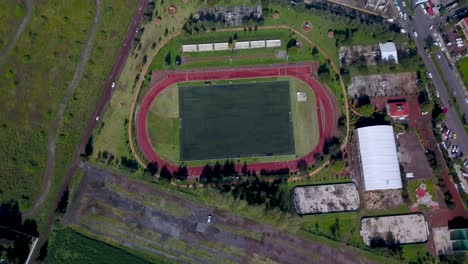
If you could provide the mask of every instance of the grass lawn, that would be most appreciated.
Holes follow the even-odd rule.
[[[152,262],[131,253],[121,248],[121,245],[110,245],[79,233],[69,228],[65,228],[63,229],[55,229],[49,239],[48,250],[48,254],[45,263],[113,263],[117,264],[122,263],[133,263],[137,264],[150,263]],[[169,263],[168,260],[162,258],[158,259],[158,263]]]
[[[431,195],[432,195],[434,201],[437,201],[436,192],[435,193],[434,182],[431,180],[408,180],[407,183],[408,194],[410,199],[412,203],[416,203],[417,202],[416,191],[420,186],[420,184],[425,184],[427,189],[425,190]],[[423,205],[419,205],[420,209],[424,209],[421,207],[427,207]]]
[[[222,159],[240,157],[289,155],[294,154],[294,142],[292,124],[290,114],[289,81],[277,81],[275,82],[263,82],[238,84],[208,85],[179,88],[179,102],[181,122],[181,161],[197,160]]]
[[[16,0],[4,0],[0,2],[0,50],[6,47],[10,39],[12,39],[20,23],[26,12],[24,4],[20,1]]]
[[[465,57],[457,63],[457,65],[459,69],[461,75],[462,75],[465,85],[468,85],[468,57]]]
[[[212,81],[210,85],[218,85],[231,84],[229,85],[252,83],[256,85],[264,82],[285,81],[289,82],[290,87],[289,92],[293,125],[295,155],[279,155],[268,157],[242,157],[242,161],[255,162],[286,160],[296,159],[296,155],[302,156],[310,152],[317,145],[319,132],[317,122],[317,114],[315,96],[310,87],[298,80],[290,78],[278,77],[272,78],[245,79],[237,80],[226,80]],[[179,108],[179,89],[199,85],[204,85],[204,82],[189,82],[178,84],[165,90],[157,97],[152,105],[148,114],[148,128],[150,140],[158,153],[162,157],[166,160],[178,165],[180,161]],[[185,162],[188,165],[203,165],[214,162],[214,160],[198,160]],[[297,102],[297,91],[305,92],[307,97],[307,102]],[[219,161],[224,162],[221,158]]]
[[[293,122],[295,150],[297,156],[303,156],[310,152],[318,143],[319,135],[316,99],[314,93],[308,85],[296,79],[290,79],[290,88],[291,110]],[[305,93],[307,98],[305,102],[298,102],[297,97],[297,92]]]

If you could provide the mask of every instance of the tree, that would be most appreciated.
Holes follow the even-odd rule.
[[[318,54],[318,50],[316,46],[314,46],[311,53],[315,58]]]
[[[188,171],[186,166],[179,166],[179,167],[175,174],[175,177],[180,180],[186,180],[188,176]]]
[[[169,52],[168,52],[165,58],[165,65],[167,66],[171,65],[172,61],[171,53]]]
[[[150,162],[147,166],[146,170],[153,175],[157,173],[158,171],[158,163],[156,162]]]
[[[85,157],[88,157],[92,155],[93,153],[93,136],[91,135],[87,142],[87,144],[85,146],[84,154],[81,156]]]
[[[47,239],[41,247],[40,249],[39,256],[35,259],[42,262],[43,262],[47,256],[48,250],[48,241]]]
[[[373,115],[375,111],[374,112],[374,107],[372,105],[368,104],[366,105],[365,105],[359,108],[359,111],[363,116],[368,118],[372,116]]]
[[[219,180],[222,178],[222,170],[221,166],[219,162],[216,162],[213,168],[213,175],[214,179]]]
[[[62,214],[64,214],[66,211],[67,205],[68,207],[69,192],[68,185],[62,194],[61,198],[57,205],[56,212]]]
[[[297,162],[297,169],[302,173],[307,173],[308,167],[308,165],[306,161],[302,159]]]
[[[173,176],[171,172],[168,169],[166,165],[164,165],[161,169],[160,173],[160,177],[169,181],[171,180]]]
[[[213,172],[211,167],[208,163],[207,165],[205,165],[203,169],[201,174],[200,175],[200,181],[203,183],[207,183],[212,182],[213,174]]]

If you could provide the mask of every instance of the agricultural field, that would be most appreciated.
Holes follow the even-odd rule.
[[[14,34],[20,23],[25,14],[25,7],[21,0],[6,0],[0,2],[0,51],[5,48],[9,41],[13,38]]]
[[[150,261],[137,256],[122,249],[93,239],[77,232],[69,228],[54,229],[54,231],[49,239],[48,253],[44,263],[114,263],[119,264],[130,263],[141,264],[150,263]],[[158,263],[170,263],[168,262],[164,262],[161,258]]]

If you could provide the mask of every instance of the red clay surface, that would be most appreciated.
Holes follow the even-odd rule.
[[[332,100],[324,87],[320,85],[318,81],[311,77],[312,69],[311,65],[297,65],[291,66],[278,66],[267,68],[240,68],[225,70],[189,71],[167,72],[163,74],[158,74],[158,78],[142,100],[139,106],[136,119],[136,140],[141,151],[147,160],[151,162],[157,162],[160,168],[166,165],[170,171],[176,171],[180,165],[170,163],[162,159],[155,151],[150,142],[147,131],[147,115],[150,107],[156,97],[165,89],[178,82],[197,81],[252,78],[267,77],[290,77],[298,79],[309,85],[316,95],[317,111],[319,130],[319,142],[313,150],[302,158],[308,163],[312,163],[314,154],[322,152],[324,141],[333,136],[335,129],[336,121],[335,108]],[[290,161],[271,162],[247,164],[248,170],[254,170],[258,172],[262,169],[271,170],[277,170],[283,168],[288,168],[292,171],[296,171],[298,159]],[[187,167],[190,176],[197,176],[201,174],[203,166]],[[242,170],[243,163],[236,164],[236,171]],[[324,123],[322,119],[323,115],[326,118]]]

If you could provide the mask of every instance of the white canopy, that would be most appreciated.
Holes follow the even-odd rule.
[[[381,190],[402,188],[402,183],[393,130],[393,126],[382,125],[377,126],[371,126],[357,129],[362,167],[364,179],[364,188],[366,191],[371,190]]]

